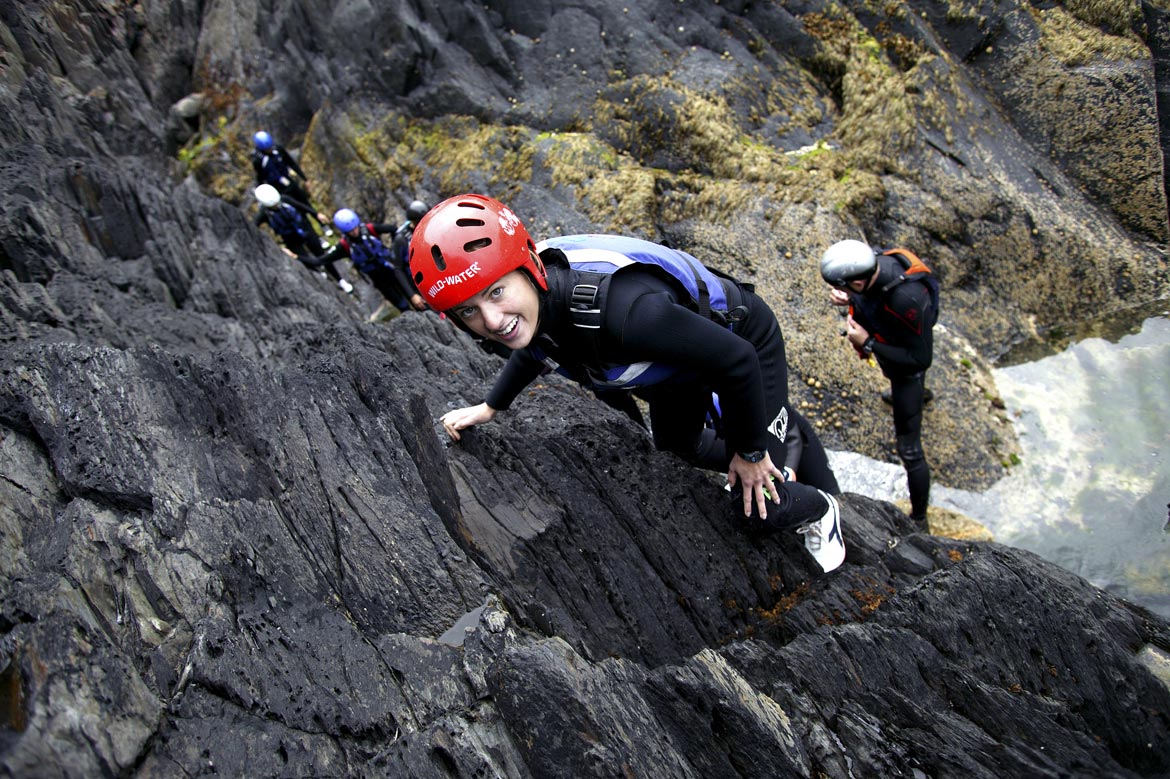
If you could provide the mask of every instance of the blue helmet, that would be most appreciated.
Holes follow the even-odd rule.
[[[347,233],[360,225],[360,220],[356,213],[352,210],[347,208],[339,209],[334,215],[333,220],[335,226],[344,233]]]
[[[254,134],[253,139],[256,149],[262,151],[268,151],[273,147],[274,143],[272,136],[267,131],[259,131]]]

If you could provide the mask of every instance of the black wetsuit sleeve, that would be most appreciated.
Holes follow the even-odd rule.
[[[277,146],[278,149],[291,170],[295,171],[298,176],[302,179],[307,179],[307,177],[294,156],[287,151],[283,146]]]
[[[299,258],[302,263],[310,267],[320,267],[337,260],[349,257],[349,253],[344,244],[339,243],[322,255],[317,257],[307,258],[303,257]]]
[[[533,381],[544,372],[546,366],[542,361],[538,360],[524,348],[511,353],[505,366],[493,385],[485,400],[488,406],[499,411],[507,410],[518,395]]]
[[[603,337],[616,346],[612,361],[621,364],[650,361],[694,372],[720,396],[726,440],[735,452],[755,451],[767,448],[766,402],[759,359],[753,344],[679,303],[678,292],[664,281],[646,272],[616,274],[611,281]]]
[[[879,332],[881,339],[873,344],[874,355],[884,364],[901,372],[914,373],[928,369],[932,363],[933,345],[932,325],[936,316],[929,288],[923,283],[904,282],[894,289],[887,299],[885,321],[889,323],[889,332]]]
[[[265,178],[263,174],[263,167],[261,157],[258,155],[253,155],[252,160],[252,165],[254,170],[256,181],[259,185],[265,183]]]
[[[408,300],[417,294],[415,287],[411,281],[406,269],[396,258],[392,258],[392,273],[400,288]]]
[[[372,231],[379,236],[387,234],[392,234],[396,232],[397,228],[395,225],[388,223],[377,223],[372,225]]]
[[[282,194],[282,202],[287,203],[297,210],[316,219],[316,211],[310,206],[296,199]]]
[[[259,212],[255,216],[253,220],[255,225],[258,227],[267,222],[268,218],[267,209],[261,208]]]

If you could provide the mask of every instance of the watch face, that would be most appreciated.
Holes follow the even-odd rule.
[[[741,454],[741,457],[749,462],[755,463],[759,462],[764,458],[765,452],[763,451],[757,451],[753,452],[749,452]]]

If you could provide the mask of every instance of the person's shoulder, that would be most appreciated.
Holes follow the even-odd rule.
[[[923,307],[931,302],[931,293],[926,283],[927,279],[923,277],[919,278],[919,274],[910,274],[902,281],[890,289],[887,295],[889,304],[893,308],[919,308]]]

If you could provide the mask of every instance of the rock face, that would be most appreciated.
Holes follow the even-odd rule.
[[[1094,163],[1129,170],[1157,148],[1157,128],[1137,122],[1119,158],[1070,162],[1073,127],[1042,154],[1030,149],[1046,123],[1001,119],[1040,110],[1010,83],[963,109],[976,119],[948,130],[910,123],[913,138],[880,172],[856,168],[870,194],[848,204],[786,197],[767,175],[745,199],[720,148],[749,159],[741,136],[703,136],[698,115],[711,91],[775,149],[849,132],[868,49],[835,50],[842,34],[876,29],[884,46],[869,54],[919,77],[981,84],[998,72],[980,57],[1061,23],[1023,8],[920,9],[891,20],[819,5],[503,3],[207,4],[19,3],[0,11],[0,166],[0,775],[11,777],[330,776],[367,777],[734,776],[1131,777],[1170,774],[1170,689],[1142,661],[1170,653],[1168,623],[1028,554],[995,544],[917,535],[894,507],[850,494],[842,498],[849,560],[824,577],[793,535],[762,536],[736,523],[717,479],[654,451],[644,431],[559,379],[535,386],[504,419],[448,446],[434,422],[444,409],[478,400],[500,364],[434,314],[369,324],[370,289],[354,300],[286,258],[217,187],[244,189],[246,168],[221,139],[246,136],[261,118],[281,136],[306,135],[306,163],[322,200],[377,206],[497,183],[541,229],[608,229],[600,180],[562,178],[566,140],[545,133],[580,130],[580,162],[622,154],[607,181],[657,194],[650,224],[710,255],[721,247],[778,302],[801,378],[834,381],[811,371],[814,298],[813,245],[834,231],[863,224],[878,238],[922,239],[941,260],[955,291],[941,362],[979,361],[1027,320],[1040,249],[995,266],[1009,242],[1068,248],[1060,273],[1090,281],[1112,272],[1159,290],[1163,224],[1112,205],[1109,186],[1080,195],[1075,179]],[[183,178],[171,106],[191,94],[229,120]],[[1093,65],[1137,85],[1120,111],[1155,126],[1153,60],[1094,58]],[[439,133],[482,140],[473,162],[421,152]],[[777,91],[764,96],[728,87],[756,62]],[[607,124],[585,129],[581,113],[603,86],[612,100]],[[1009,303],[983,326],[963,320],[992,291]],[[1157,201],[1161,177],[1141,175],[1132,208]],[[1124,302],[1127,286],[1108,284],[1100,294]],[[765,116],[759,99],[794,96]],[[818,181],[806,165],[789,190]],[[529,173],[504,185],[502,171]]]

